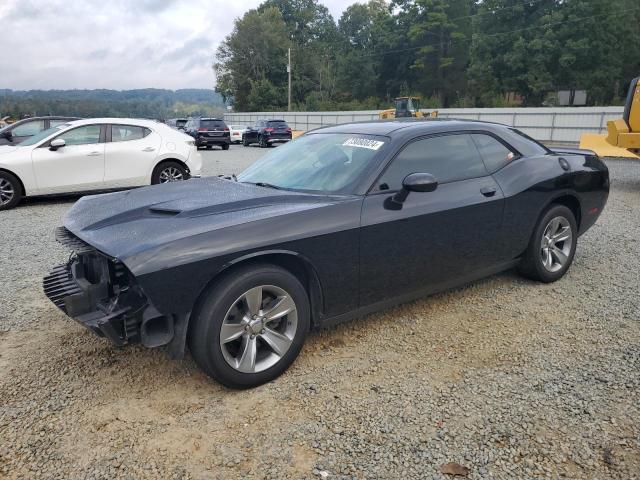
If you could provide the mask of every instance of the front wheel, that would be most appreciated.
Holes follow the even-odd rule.
[[[185,167],[178,163],[170,161],[171,162],[164,162],[158,165],[154,170],[151,182],[153,185],[178,181],[187,180],[189,175]]]
[[[268,143],[264,136],[260,136],[259,139],[259,147],[262,148],[266,148],[268,147]]]
[[[19,180],[13,175],[8,172],[0,171],[0,210],[5,210],[13,208],[19,203],[22,197],[22,189]]]
[[[554,205],[549,208],[542,217],[538,224],[522,261],[518,268],[520,273],[529,278],[547,283],[553,282],[563,277],[572,263],[575,253],[577,242],[577,224],[573,212],[564,205]]]
[[[275,266],[266,264],[242,268],[227,276],[207,291],[191,322],[189,333],[190,350],[197,364],[209,375],[224,385],[233,388],[252,388],[270,381],[282,374],[294,361],[302,348],[310,323],[310,309],[307,293],[297,278],[287,271]]]
[[[248,140],[243,136],[242,141],[242,143],[244,147],[248,147],[250,144]]]

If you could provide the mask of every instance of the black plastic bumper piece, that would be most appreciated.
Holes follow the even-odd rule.
[[[123,320],[130,308],[121,308],[109,312],[98,303],[100,299],[107,295],[107,284],[99,284],[82,286],[74,279],[70,265],[62,265],[57,267],[47,276],[43,280],[44,292],[51,301],[66,314],[85,327],[102,337],[106,337],[117,345],[124,345],[127,341],[114,325],[113,320]]]

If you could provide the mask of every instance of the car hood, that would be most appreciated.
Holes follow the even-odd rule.
[[[80,199],[65,216],[63,223],[66,228],[82,240],[104,253],[126,263],[127,258],[140,255],[171,243],[221,229],[251,222],[268,220],[281,215],[317,208],[338,202],[347,198],[322,195],[314,195],[262,187],[214,177],[145,187],[116,193],[87,196]]]
[[[4,155],[16,151],[19,147],[14,146],[10,145],[1,145],[0,148],[0,155]]]

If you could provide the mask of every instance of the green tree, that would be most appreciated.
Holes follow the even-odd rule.
[[[470,15],[474,4],[472,0],[398,0],[396,3],[401,9],[398,15],[400,21],[408,25],[407,38],[410,47],[415,49],[414,58],[410,68],[413,74],[407,76],[413,88],[437,99],[439,104],[446,107],[455,102],[459,96],[464,94],[465,74],[469,59],[467,43],[471,36],[471,22]]]
[[[338,23],[339,43],[338,49],[339,54],[336,62],[338,95],[347,100],[351,99],[362,100],[380,95],[378,90],[382,56],[375,53],[383,47],[384,31],[391,16],[387,4],[382,0],[372,0],[366,4],[353,4],[344,11]]]
[[[214,68],[217,78],[216,90],[226,99],[233,97],[237,110],[251,110],[258,106],[251,103],[250,98],[256,99],[255,95],[251,96],[252,89],[266,87],[270,92],[269,84],[280,86],[286,83],[286,53],[289,43],[287,27],[279,10],[273,6],[257,10],[251,10],[235,22],[233,32],[226,37],[217,50]],[[286,98],[279,89],[280,97],[269,100],[276,106],[281,107],[286,104]]]

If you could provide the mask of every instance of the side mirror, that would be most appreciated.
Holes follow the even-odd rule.
[[[410,192],[431,192],[437,189],[438,183],[434,176],[428,173],[413,173],[408,175],[404,178],[401,190],[392,197],[392,201],[397,204],[402,204],[406,199]]]
[[[2,132],[2,138],[4,138],[10,141],[12,140],[13,135],[11,130],[6,130],[8,131]]]
[[[66,144],[65,140],[63,139],[58,138],[51,141],[49,149],[52,151],[55,151],[65,146]]]

